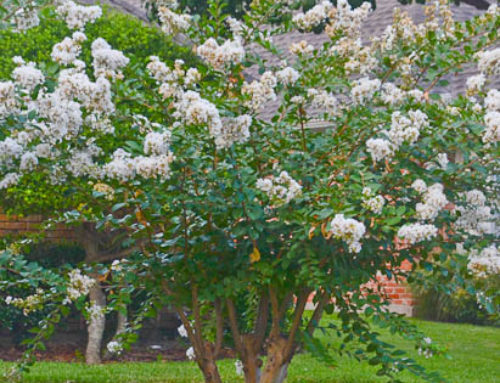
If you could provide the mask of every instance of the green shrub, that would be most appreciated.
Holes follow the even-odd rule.
[[[498,318],[491,317],[488,313],[486,309],[479,304],[476,294],[469,291],[463,288],[459,288],[452,292],[448,293],[431,288],[426,289],[420,288],[415,288],[415,292],[419,303],[416,314],[420,318],[428,320],[447,322],[468,323],[482,325],[500,325]],[[481,284],[489,289],[500,291],[500,275],[491,275],[480,280]]]
[[[104,8],[103,16],[94,23],[87,25],[85,32],[90,42],[101,36],[115,49],[123,51],[125,55],[131,59],[131,65],[146,62],[151,55],[156,55],[166,62],[171,62],[177,59],[183,59],[188,64],[194,64],[196,59],[188,47],[182,47],[174,43],[157,28],[146,25],[141,21],[132,16],[119,13],[109,8]],[[0,79],[8,79],[15,65],[12,61],[12,56],[21,56],[26,60],[38,63],[51,62],[50,54],[53,46],[71,33],[63,21],[57,18],[53,8],[47,8],[42,11],[40,25],[23,33],[15,33],[9,30],[0,30]],[[90,44],[86,44],[83,53],[86,62],[90,54]]]

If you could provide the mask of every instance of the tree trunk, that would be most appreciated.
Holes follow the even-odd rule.
[[[115,336],[125,332],[126,328],[127,328],[128,320],[127,314],[122,312],[123,311],[117,311],[117,326]],[[126,310],[126,307],[123,309]]]
[[[260,381],[257,383],[279,383],[283,382],[287,375],[287,370],[290,358],[285,353],[287,341],[284,337],[280,337],[271,341],[267,349],[267,362],[262,374]]]
[[[103,312],[99,314],[90,316],[87,328],[88,330],[88,339],[85,357],[87,364],[97,364],[101,362],[101,350],[102,342],[105,326],[105,316]],[[106,303],[106,297],[100,286],[97,284],[90,289],[89,295],[91,307],[96,306],[102,310],[104,310]]]
[[[203,374],[206,383],[222,383],[221,377],[220,377],[217,365],[216,366],[215,358],[213,353],[212,346],[209,342],[205,342],[205,347],[203,355],[197,360],[197,362]]]

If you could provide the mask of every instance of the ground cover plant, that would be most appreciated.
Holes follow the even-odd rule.
[[[16,56],[12,80],[0,83],[0,114],[3,137],[1,189],[5,199],[38,180],[33,193],[57,190],[58,185],[71,186],[69,197],[82,203],[59,214],[56,221],[89,228],[109,241],[105,261],[93,257],[79,268],[47,269],[24,261],[18,243],[7,247],[0,256],[0,267],[10,286],[17,283],[30,286],[36,291],[27,297],[7,296],[6,301],[28,313],[43,306],[52,310],[38,326],[25,354],[28,362],[73,303],[86,312],[90,326],[98,327],[106,310],[124,311],[133,294],[143,293],[141,307],[106,348],[117,355],[127,349],[143,317],[169,304],[183,323],[178,332],[192,343],[186,355],[196,361],[206,383],[223,381],[216,360],[224,347],[233,347],[239,359],[236,365],[246,382],[275,383],[284,381],[293,357],[306,346],[328,364],[332,358],[315,333],[323,313],[338,311],[339,321],[327,324],[342,340],[338,352],[378,367],[376,374],[396,381],[403,370],[430,381],[443,381],[437,373],[429,371],[378,335],[377,324],[411,341],[427,358],[444,350],[400,315],[389,313],[377,287],[365,287],[380,273],[426,285],[432,273],[437,287],[447,292],[457,285],[467,286],[491,315],[498,309],[498,292],[468,277],[498,272],[498,256],[491,224],[495,214],[497,147],[499,136],[500,91],[488,88],[489,78],[500,73],[498,39],[500,12],[494,4],[487,12],[465,23],[455,23],[446,0],[427,6],[425,22],[416,26],[406,13],[396,12],[394,24],[367,45],[360,44],[360,29],[371,9],[367,3],[353,10],[345,1],[319,3],[305,13],[293,13],[288,1],[254,1],[241,22],[228,18],[215,0],[203,15],[180,14],[173,1],[158,8],[162,31],[169,36],[181,33],[201,61],[191,65],[180,59],[169,65],[156,56],[128,73],[130,59],[101,37],[89,42],[85,27],[100,18],[100,7],[83,7],[66,0],[55,10],[74,32],[52,48],[51,59],[56,64],[52,72]],[[468,79],[465,92],[450,100],[435,91],[447,85],[446,76],[477,60],[478,74]],[[314,47],[305,39],[288,47],[292,59],[274,45],[271,36],[294,31],[299,33],[324,30],[324,44]],[[15,11],[12,21],[18,30],[36,23],[34,12],[21,19]],[[108,296],[94,294],[96,285],[106,283]],[[304,313],[310,295],[316,306],[311,314]],[[266,63],[255,47],[272,53]],[[406,260],[412,264],[411,271],[398,267]],[[313,129],[309,123],[320,120],[322,129]],[[102,252],[99,241],[91,251]],[[90,47],[90,57],[80,54]]]

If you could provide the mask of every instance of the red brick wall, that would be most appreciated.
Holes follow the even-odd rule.
[[[40,230],[40,225],[43,217],[40,215],[33,215],[25,217],[9,216],[5,214],[0,214],[0,236],[5,236],[10,235],[14,236],[35,231]],[[58,225],[53,229],[46,231],[45,235],[48,240],[71,240],[75,238],[72,228],[62,225]]]

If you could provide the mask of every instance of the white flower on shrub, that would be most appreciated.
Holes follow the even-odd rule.
[[[116,341],[110,341],[107,345],[107,349],[111,354],[115,354],[120,355],[123,350],[123,346],[120,342]]]
[[[188,348],[186,352],[186,356],[188,359],[188,360],[192,361],[196,359],[196,356],[194,348],[192,346]]]

